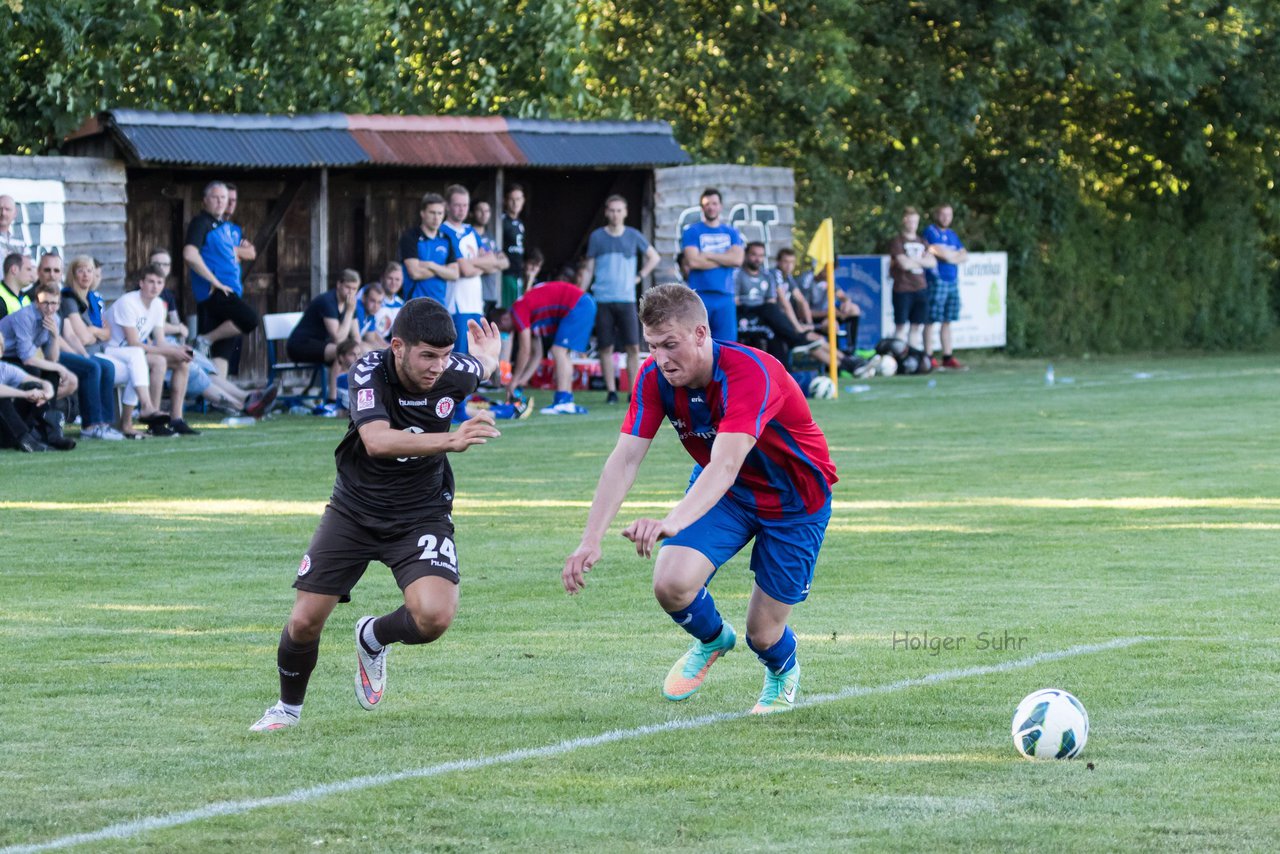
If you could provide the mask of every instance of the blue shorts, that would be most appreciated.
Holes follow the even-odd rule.
[[[928,294],[929,304],[928,323],[932,324],[957,321],[959,319],[960,301],[957,280],[948,281],[939,279],[930,279]]]
[[[737,340],[738,331],[737,308],[732,294],[717,292],[700,292],[697,293],[702,300],[708,313],[709,329],[712,339],[732,342]]]
[[[454,345],[453,352],[463,354],[469,353],[468,332],[468,320],[476,320],[478,324],[484,315],[478,314],[472,314],[458,313],[452,315],[455,327],[457,331],[457,337]]]
[[[584,294],[569,312],[561,320],[553,336],[553,344],[577,352],[586,352],[590,345],[590,339],[595,326],[596,303],[589,295]]]
[[[664,541],[662,546],[675,545],[690,548],[706,556],[717,570],[754,538],[750,564],[757,585],[773,599],[793,606],[807,598],[815,570],[816,562],[831,514],[830,499],[820,510],[809,516],[782,520],[762,519],[728,493],[699,520],[675,536]]]

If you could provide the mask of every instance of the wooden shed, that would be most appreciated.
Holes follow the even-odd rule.
[[[187,223],[201,208],[202,187],[213,179],[237,184],[239,204],[234,218],[257,248],[258,258],[244,269],[245,297],[262,313],[297,310],[331,285],[339,269],[354,268],[370,281],[396,253],[399,233],[417,223],[421,195],[457,183],[467,186],[473,197],[492,200],[496,228],[505,186],[518,181],[526,191],[526,246],[541,248],[552,270],[580,255],[590,230],[601,224],[604,199],[615,192],[628,199],[632,225],[653,238],[654,168],[689,163],[666,122],[589,122],[509,119],[498,117],[411,117],[328,114],[293,116],[187,114],[113,109],[92,118],[63,144],[64,154],[123,162],[127,193],[123,268],[140,269],[153,247],[165,247],[179,260]],[[246,342],[241,375],[259,375],[265,367],[260,333]],[[184,315],[195,311],[186,276],[179,299]]]
[[[13,230],[27,245],[37,261],[42,252],[54,252],[67,259],[82,254],[91,255],[103,263],[104,282],[110,290],[113,283],[123,283],[127,263],[125,247],[127,210],[126,205],[126,169],[121,161],[97,158],[0,156],[0,195],[13,196],[18,214]]]

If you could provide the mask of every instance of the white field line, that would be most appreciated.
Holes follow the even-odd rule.
[[[519,749],[496,755],[457,760],[398,772],[364,776],[299,789],[271,797],[218,802],[197,809],[123,822],[90,832],[61,837],[40,843],[17,845],[0,849],[0,854],[23,854],[60,849],[91,842],[128,839],[150,831],[164,829],[222,816],[237,815],[264,808],[293,805],[329,796],[363,790],[404,780],[431,778],[454,772],[469,771],[535,759],[559,756],[581,749],[670,732],[695,729],[713,724],[750,717],[748,711],[718,713],[648,725],[567,740],[540,747]],[[858,697],[891,693],[910,688],[937,684],[970,677],[1004,672],[1077,656],[1119,649],[1158,639],[1152,637],[1136,636],[1095,644],[1080,645],[996,664],[948,670],[874,686],[850,686],[838,692],[803,698],[796,707],[807,707]]]

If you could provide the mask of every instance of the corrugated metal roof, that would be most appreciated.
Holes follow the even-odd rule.
[[[517,119],[509,119],[508,124],[511,137],[525,154],[530,164],[540,166],[635,166],[682,165],[690,162],[691,158],[674,139],[670,125],[662,122],[587,122]]]
[[[367,160],[365,153],[346,130],[346,117],[341,114],[321,114],[301,116],[237,115],[158,113],[134,110],[109,111],[105,123],[140,162],[258,168],[294,168],[360,164]]]
[[[453,167],[498,166],[524,166],[527,161],[517,145],[507,133],[489,134],[447,132],[380,132],[372,130],[352,130],[351,135],[367,154],[370,162],[382,165],[407,165]]]
[[[174,113],[114,109],[101,115],[96,128],[90,121],[75,134],[76,139],[106,131],[139,163],[256,168],[312,168],[326,166],[386,165],[446,167],[586,167],[680,165],[691,160],[675,140],[669,125],[662,122],[585,122],[444,116],[358,116],[333,113],[295,116]]]

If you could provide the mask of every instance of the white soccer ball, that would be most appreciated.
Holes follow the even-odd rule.
[[[897,373],[898,367],[898,362],[892,355],[884,354],[880,358],[881,360],[877,369],[882,376],[893,376]]]
[[[818,399],[832,399],[835,395],[835,386],[830,377],[824,375],[815,376],[810,382],[807,390],[810,397]]]
[[[1078,756],[1084,748],[1088,737],[1089,721],[1087,712],[1078,699],[1066,691],[1051,688],[1037,691],[1024,698],[1015,711],[1012,723],[1012,736],[1015,747],[1022,756],[1032,759],[1069,759]]]

